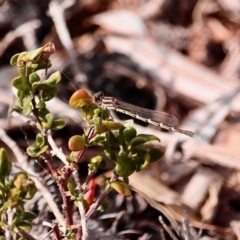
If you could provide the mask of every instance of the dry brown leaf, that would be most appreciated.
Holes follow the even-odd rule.
[[[240,156],[240,150],[239,146],[240,140],[240,125],[238,122],[237,124],[233,124],[231,125],[227,128],[219,132],[215,139],[214,145],[216,148],[217,150],[219,147],[219,150],[222,149],[229,152],[230,153]]]
[[[118,10],[116,11],[111,11],[96,15],[92,17],[90,21],[95,24],[99,25],[110,33],[115,33],[130,36],[139,36],[143,35],[147,33],[147,30],[144,23],[139,16],[135,14],[132,12],[125,10]]]

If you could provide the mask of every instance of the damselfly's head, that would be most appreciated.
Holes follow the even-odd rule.
[[[100,104],[101,106],[102,101],[105,96],[103,92],[101,91],[100,91],[96,93],[92,96],[93,101],[97,104]]]

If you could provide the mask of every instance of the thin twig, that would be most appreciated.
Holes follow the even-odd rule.
[[[58,224],[56,223],[54,223],[53,228],[55,235],[57,240],[61,240],[62,238],[60,233]]]
[[[90,238],[89,237],[87,226],[85,214],[85,211],[84,206],[82,201],[78,201],[78,208],[81,219],[81,224],[82,236],[82,240],[86,240]],[[79,194],[81,190],[81,185],[77,170],[76,169],[73,173],[73,177],[76,184],[77,185],[76,190],[76,192],[77,190]]]
[[[62,174],[58,177],[57,182],[59,189],[60,192],[62,196],[63,202],[63,208],[65,212],[65,214],[66,226],[69,227],[73,224],[73,202],[71,199],[71,197],[66,194],[68,191],[67,184],[68,180],[74,170],[69,167],[64,167],[66,168],[62,168]]]
[[[3,39],[1,39],[0,46],[0,56],[2,55],[9,45],[17,39],[17,38],[22,36],[28,33],[33,31],[41,26],[41,21],[37,20],[33,20],[33,21],[28,22],[21,25],[14,30],[7,33]]]
[[[46,236],[41,239],[42,240],[50,239],[49,238],[50,234],[54,231],[53,230],[52,228],[47,234]],[[43,225],[44,225],[44,224],[43,223]]]
[[[191,240],[191,237],[189,227],[189,223],[187,211],[185,209],[184,214],[184,216],[182,222],[184,234],[185,240]]]
[[[162,216],[159,216],[158,221],[159,219],[159,221],[162,225],[169,235],[173,240],[177,240],[177,239],[172,231],[166,224],[163,220]]]
[[[12,239],[11,236],[11,230],[14,216],[16,212],[16,209],[14,209],[8,208],[6,214],[7,221],[7,225],[5,233],[6,240],[10,240]]]
[[[166,240],[164,233],[164,229],[162,227],[160,230],[160,239],[162,240]]]
[[[52,137],[51,132],[52,131],[48,131],[48,137],[47,135],[48,142],[52,149],[52,153],[53,157],[55,155],[67,166],[69,165],[68,160],[67,162],[66,157],[60,150],[57,146],[55,142]]]
[[[201,225],[198,232],[197,237],[196,239],[199,240],[201,237],[203,233],[204,222],[202,219],[201,224]]]
[[[19,234],[23,237],[25,238],[23,239],[30,240],[37,240],[28,233],[22,229],[17,227],[17,230]]]
[[[12,117],[16,118],[29,125],[35,129],[36,127],[36,122],[31,119],[26,117],[19,113],[15,111],[14,110],[11,114]]]
[[[64,17],[64,6],[60,1],[56,0],[52,0],[49,4],[49,14],[51,17],[55,25],[56,29],[56,30],[61,41],[69,56],[71,62],[71,66],[75,77],[75,81],[79,83],[81,83],[83,88],[86,84],[86,76],[83,75],[80,70],[79,67],[77,55],[72,42],[71,37],[67,28],[67,26]]]

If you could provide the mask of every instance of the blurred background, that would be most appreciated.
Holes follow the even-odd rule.
[[[165,151],[165,158],[142,174],[137,174],[130,179],[130,183],[148,205],[140,201],[137,194],[130,204],[125,202],[122,198],[111,211],[118,212],[124,208],[131,216],[125,219],[120,229],[125,230],[131,221],[132,229],[141,229],[155,237],[148,239],[159,239],[159,229],[163,227],[156,218],[162,214],[173,225],[174,231],[182,219],[188,219],[197,235],[199,228],[203,230],[202,236],[217,239],[240,239],[240,147],[240,86],[239,82],[240,72],[240,0],[103,0],[61,1],[13,0],[0,2],[0,128],[19,145],[23,153],[34,135],[29,127],[18,119],[9,119],[8,114],[14,101],[11,85],[11,80],[18,75],[15,67],[10,66],[10,59],[14,54],[33,50],[50,42],[54,43],[57,52],[50,57],[53,67],[46,72],[50,74],[58,70],[63,74],[56,100],[49,104],[49,109],[57,116],[66,119],[68,123],[67,127],[54,135],[55,141],[67,153],[67,140],[73,135],[81,132],[81,117],[66,104],[73,92],[80,88],[84,88],[91,94],[102,90],[106,95],[143,107],[163,111],[176,116],[179,120],[183,129],[192,131],[196,134],[193,139],[157,129],[135,120],[138,131],[144,133],[151,133],[159,136],[161,142],[158,146]],[[86,162],[96,152],[85,154]],[[118,119],[129,119],[129,117],[117,115]],[[36,164],[32,164],[36,172],[40,170]],[[57,196],[56,189],[52,188],[52,193]],[[8,145],[3,140],[0,145]],[[39,204],[34,203],[35,208],[39,208]],[[54,218],[48,213],[49,220]],[[187,209],[187,217],[183,213]],[[44,71],[41,76],[45,78]]]

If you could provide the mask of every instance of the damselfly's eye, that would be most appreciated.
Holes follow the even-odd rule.
[[[103,92],[101,91],[99,91],[99,92],[93,95],[93,101],[97,103],[101,102],[102,100],[105,96]]]

